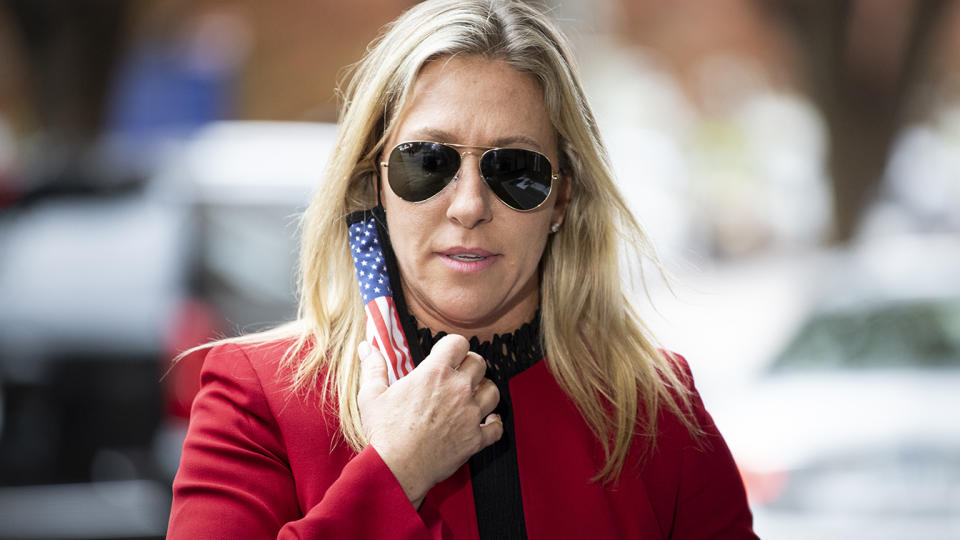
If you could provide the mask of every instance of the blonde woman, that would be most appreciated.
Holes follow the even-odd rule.
[[[429,0],[414,7],[389,26],[356,69],[345,93],[337,150],[303,219],[300,320],[270,332],[214,344],[208,351],[177,478],[169,529],[169,538],[754,538],[744,491],[730,453],[702,405],[683,360],[657,350],[619,285],[620,246],[646,254],[646,240],[615,188],[606,155],[563,36],[543,14],[517,0]],[[368,331],[368,317],[393,316],[370,309],[372,295],[391,275],[398,325],[385,337]],[[371,207],[367,222],[345,219]],[[374,276],[366,262],[386,272]]]

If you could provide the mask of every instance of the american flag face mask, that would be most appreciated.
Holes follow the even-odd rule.
[[[366,315],[366,341],[381,354],[387,365],[388,383],[392,384],[411,371],[419,364],[423,357],[412,320],[407,315],[407,310],[400,285],[399,272],[386,228],[385,214],[382,207],[378,206],[370,210],[354,212],[347,217],[349,243]]]

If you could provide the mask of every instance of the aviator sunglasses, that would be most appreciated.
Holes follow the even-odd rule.
[[[553,182],[559,178],[547,157],[535,151],[517,148],[503,148],[420,141],[399,143],[390,153],[387,161],[379,164],[389,168],[389,183],[393,191],[401,198],[410,202],[423,202],[437,195],[450,183],[458,177],[463,156],[476,153],[460,149],[471,149],[484,150],[479,157],[479,167],[482,178],[497,197],[509,207],[519,211],[530,211],[539,207],[549,196]]]

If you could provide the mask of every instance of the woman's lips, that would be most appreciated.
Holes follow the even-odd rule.
[[[443,262],[451,269],[457,272],[462,272],[466,273],[477,272],[487,269],[495,263],[500,256],[485,250],[475,248],[453,247],[437,253]]]

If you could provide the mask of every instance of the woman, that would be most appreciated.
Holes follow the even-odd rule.
[[[274,331],[217,344],[208,352],[174,489],[170,538],[582,538],[754,538],[743,488],[730,454],[698,398],[684,361],[656,350],[620,289],[619,245],[646,247],[645,239],[617,191],[564,38],[542,13],[513,0],[430,0],[411,9],[391,25],[359,65],[346,94],[337,151],[303,221],[300,320]],[[385,239],[384,252],[394,255],[401,320],[415,331],[424,359],[408,373],[389,371],[384,348],[371,347],[354,264],[366,276],[350,246],[345,215],[371,208]]]

